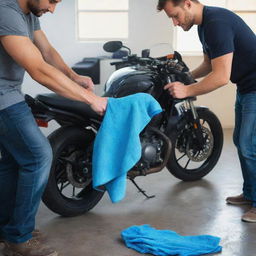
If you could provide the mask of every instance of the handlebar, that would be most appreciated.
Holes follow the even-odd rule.
[[[170,81],[167,80],[167,82],[172,82],[181,80],[185,85],[188,85],[196,82],[193,78],[189,72],[189,70],[185,63],[180,59],[154,58],[147,57],[149,58],[138,57],[137,55],[131,55],[121,61],[119,61],[111,62],[110,65],[122,66],[129,66],[138,65],[147,66],[153,70],[156,70],[163,74],[167,74],[167,79],[170,77]],[[177,79],[178,76],[181,79]]]
[[[125,59],[121,61],[111,62],[110,65],[117,65],[121,64],[123,65],[127,64],[134,65],[140,64],[141,65],[151,64],[154,60],[153,58],[146,58],[138,57],[134,55],[130,56],[129,55],[127,60],[125,57]]]
[[[124,64],[128,62],[126,61],[127,62],[123,61],[120,61],[116,62],[111,62],[110,64],[111,66],[120,64]]]

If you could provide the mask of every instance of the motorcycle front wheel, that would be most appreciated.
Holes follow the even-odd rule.
[[[87,130],[83,128],[72,126],[65,126],[56,130],[48,137],[53,151],[53,160],[48,182],[43,197],[43,201],[48,208],[59,215],[66,217],[71,217],[83,214],[93,208],[101,199],[104,193],[93,189],[92,184],[92,145],[95,135],[91,130]]]
[[[205,140],[205,144],[203,148],[204,149],[197,147],[197,142],[195,137],[193,133],[193,129],[192,124],[187,124],[186,127],[182,130],[171,133],[171,139],[173,147],[170,157],[167,164],[168,169],[175,177],[184,181],[193,181],[198,180],[207,175],[214,167],[218,161],[221,154],[223,143],[223,132],[221,124],[219,120],[214,113],[207,109],[198,109],[198,114],[200,121],[202,129],[203,136]]]

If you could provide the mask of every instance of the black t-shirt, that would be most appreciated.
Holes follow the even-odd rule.
[[[203,19],[202,24],[198,26],[198,32],[200,40],[203,46],[204,53],[207,54],[210,59],[213,59],[229,53],[233,52],[234,56],[233,57],[231,77],[231,81],[237,84],[238,91],[241,93],[247,93],[252,91],[256,91],[256,36],[246,23],[237,15],[226,9],[222,8],[205,6],[203,10]]]

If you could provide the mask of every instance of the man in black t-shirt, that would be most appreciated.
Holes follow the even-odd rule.
[[[237,94],[235,110],[235,119],[234,142],[237,148],[244,180],[242,195],[226,198],[227,203],[236,205],[247,204],[252,205],[252,209],[242,216],[242,221],[252,222],[256,222],[256,117],[256,36],[246,23],[238,16],[232,12],[223,8],[204,6],[197,0],[159,0],[157,10],[164,10],[175,26],[180,26],[184,31],[188,31],[194,25],[198,25],[198,34],[203,47],[204,57],[203,63],[197,68],[191,72],[194,79],[204,77],[200,82],[186,86],[179,82],[168,83],[165,87],[174,98],[183,98],[205,94],[227,84],[230,80],[237,85]]]

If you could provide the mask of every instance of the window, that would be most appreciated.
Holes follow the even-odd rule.
[[[103,41],[106,39],[123,39],[128,38],[128,18],[129,0],[81,0],[77,0],[78,20],[78,40],[90,40]]]
[[[235,0],[227,0],[227,8],[228,8],[233,11],[237,14],[250,26],[252,30],[256,33],[256,21],[255,17],[256,13],[256,5],[255,0],[246,0],[246,4],[245,1]]]
[[[229,9],[237,14],[244,19],[246,23],[250,26],[256,34],[256,21],[255,17],[256,13],[256,7],[255,0],[247,0],[245,5],[245,1],[237,0],[200,0],[204,5],[215,6],[223,7]],[[183,31],[182,28],[176,27],[174,30],[174,49],[178,49],[176,50],[186,55],[197,55],[202,54],[202,47],[197,34],[197,26],[193,26],[191,30],[188,32]]]

